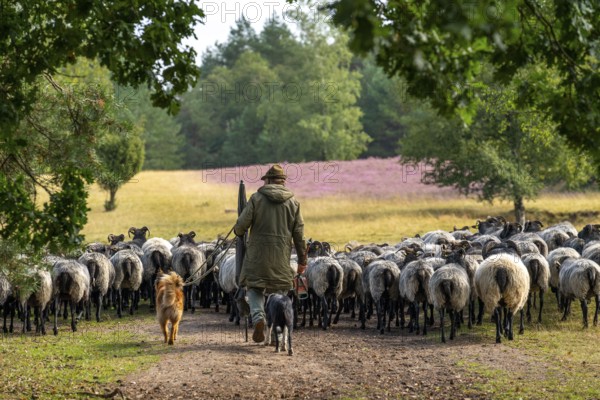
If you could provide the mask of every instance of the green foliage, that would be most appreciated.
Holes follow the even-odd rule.
[[[0,94],[0,138],[7,140],[7,145],[18,148],[25,143],[14,138],[13,133],[19,123],[30,111],[41,89],[35,83],[42,74],[55,72],[65,65],[75,63],[79,57],[98,60],[113,73],[113,78],[120,84],[137,86],[145,82],[154,89],[153,103],[174,113],[177,109],[176,95],[185,91],[196,80],[199,71],[194,62],[196,53],[192,48],[181,44],[183,40],[194,36],[194,28],[204,14],[194,0],[176,2],[160,0],[153,0],[133,5],[128,1],[120,0],[79,2],[63,1],[48,2],[36,0],[23,3],[3,2],[1,9],[0,28]]]
[[[168,170],[181,169],[184,160],[181,151],[184,145],[184,138],[181,132],[181,126],[176,122],[175,117],[171,116],[165,111],[152,106],[150,99],[151,94],[146,88],[140,88],[136,90],[126,89],[127,95],[126,105],[137,124],[143,129],[144,153],[144,159],[143,168],[146,170]]]
[[[449,2],[444,0],[414,1],[337,0],[330,5],[334,23],[349,29],[351,48],[360,53],[375,51],[377,62],[390,75],[401,75],[407,79],[409,94],[430,100],[432,105],[446,117],[457,111],[464,123],[471,123],[479,109],[479,101],[472,88],[481,81],[481,74],[492,68],[494,81],[499,87],[518,80],[519,69],[540,65],[545,69],[555,69],[556,83],[546,86],[544,76],[529,76],[528,82],[523,82],[514,101],[520,108],[531,109],[549,115],[556,125],[556,131],[568,139],[571,145],[585,149],[594,159],[596,166],[600,169],[600,147],[596,143],[600,128],[600,69],[600,2],[587,0],[557,0],[538,2],[532,0],[482,1],[461,0]]]
[[[96,175],[96,180],[100,187],[109,192],[109,197],[104,206],[106,211],[113,211],[116,207],[116,193],[118,189],[140,171],[143,164],[144,156],[144,144],[141,138],[141,130],[127,124],[125,129],[120,132],[116,132],[109,134],[102,138],[97,148],[97,154],[101,164],[100,173]]]
[[[397,77],[389,78],[380,67],[376,65],[372,56],[362,60],[355,61],[362,75],[360,97],[357,103],[363,113],[361,120],[365,131],[373,140],[361,157],[391,157],[396,155],[396,143],[405,135],[405,128],[400,118],[410,110],[406,107],[407,99],[404,80]]]
[[[517,219],[522,219],[523,199],[534,199],[545,186],[565,182],[569,189],[574,189],[588,182],[593,171],[589,158],[583,153],[569,147],[566,139],[557,133],[556,124],[536,109],[519,109],[515,103],[516,94],[513,88],[486,89],[480,92],[483,101],[470,126],[466,126],[456,119],[450,121],[436,114],[434,110],[420,105],[418,111],[402,119],[408,127],[409,134],[400,142],[403,160],[422,163],[424,181],[442,186],[453,186],[465,195],[476,193],[481,200],[492,201],[497,198],[514,201]]]
[[[256,34],[244,19],[232,30],[227,43],[218,45],[203,60],[202,70],[207,72],[200,85],[185,96],[179,119],[186,142],[184,150],[186,168],[202,168],[208,164],[229,165],[271,162],[277,160],[297,161],[310,160],[355,159],[365,148],[370,139],[362,130],[360,109],[356,105],[360,90],[360,74],[351,70],[351,55],[347,47],[347,36],[321,22],[312,22],[305,18],[300,21],[300,38],[295,38],[285,24],[275,18],[269,21],[260,35]]]

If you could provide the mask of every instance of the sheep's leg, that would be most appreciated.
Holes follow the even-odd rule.
[[[347,299],[351,312],[351,319],[355,319],[356,317],[356,298],[354,297]]]
[[[459,320],[457,314],[457,312],[453,310],[450,310],[449,313],[451,320],[451,328],[450,339],[453,340],[455,339],[457,333],[457,329]]]
[[[309,299],[305,299],[301,301],[301,304],[303,315],[301,326],[304,327],[305,327],[306,323],[306,314],[308,307],[308,303]]]
[[[30,323],[28,329],[27,328],[27,323],[29,319],[29,313],[30,311],[28,306],[25,306],[24,309],[23,321],[22,326],[22,333],[24,333],[31,330]]]
[[[544,291],[540,290],[539,295],[539,308],[538,323],[542,323],[542,313],[544,301]]]
[[[129,314],[132,315],[134,314],[135,303],[136,293],[138,292],[131,289],[129,290],[128,291],[128,296],[125,296],[130,299],[129,304]]]
[[[116,299],[117,313],[118,318],[121,318],[122,316],[122,290],[120,287],[117,291],[116,295]]]
[[[444,324],[445,311],[445,307],[441,307],[439,311],[440,318],[441,338],[442,343],[446,343],[445,333]]]
[[[561,319],[561,321],[566,321],[569,309],[569,307],[571,300],[569,299],[563,299],[564,304],[563,307],[563,315]]]
[[[484,304],[482,300],[478,298],[478,304],[479,308],[476,325],[480,326],[481,324],[482,326],[482,322],[484,310]]]
[[[12,333],[13,333],[14,329],[14,319],[16,310],[16,301],[12,303],[10,307],[10,319],[9,332]]]
[[[76,317],[75,319],[76,311],[76,305],[74,301],[70,300],[69,303],[70,310],[71,314],[71,324],[72,332],[76,332],[77,331],[76,322]]]
[[[530,323],[531,323],[531,319],[532,319],[530,310],[531,306],[531,298],[534,294],[530,292],[527,299],[527,313],[526,311],[527,318],[527,322]]]
[[[228,294],[229,301],[226,310],[229,314],[229,322],[233,322],[235,317],[235,311],[233,307],[234,301],[234,292],[232,292]]]
[[[432,304],[430,304],[429,307],[429,325],[432,326],[434,325],[434,308]],[[427,307],[427,302],[424,302],[424,307]],[[427,317],[427,314],[426,315]]]
[[[424,319],[423,328],[423,334],[424,336],[427,335],[427,327],[430,321],[428,321],[428,308],[429,308],[426,301],[424,301],[423,304]]]
[[[98,290],[95,301],[96,303],[96,318],[97,322],[100,322],[100,318],[102,305],[102,301],[103,297],[101,293]]]
[[[388,332],[391,332],[391,322],[393,318],[394,314],[394,312],[393,301],[388,297],[386,297],[385,302],[385,306],[387,310],[388,314],[388,319],[387,328]]]
[[[193,284],[190,291],[191,292],[190,297],[191,314],[195,313],[195,300],[198,288],[196,284]]]
[[[365,304],[363,300],[361,300],[363,299],[359,300],[359,318],[361,322],[361,329],[366,329],[366,313]]]
[[[519,334],[523,334],[524,332],[524,312],[522,308],[520,311],[520,319]],[[511,330],[512,328],[512,321],[511,323]]]
[[[57,335],[58,333],[57,323],[58,315],[60,311],[60,301],[58,297],[58,295],[55,299],[54,316],[54,324],[53,331],[54,335]]]
[[[595,302],[596,304],[594,317],[593,324],[595,326],[597,326],[598,321],[598,317],[600,306],[600,295],[596,295],[595,298]]]
[[[585,299],[580,300],[580,301],[583,317],[583,324],[584,328],[588,328],[588,311],[587,300]]]
[[[367,310],[366,319],[370,319],[373,313],[373,306],[374,300],[373,302],[372,296],[369,295],[366,300],[366,308]]]
[[[419,333],[420,335],[419,316],[420,312],[419,311],[419,305],[417,301],[413,302],[413,311],[415,319],[414,320],[414,324],[417,336]]]
[[[506,312],[507,318],[507,332],[508,340],[513,340],[514,337],[513,332],[513,326],[514,314],[512,310],[508,310],[507,314]]]
[[[37,307],[36,310],[38,314],[40,319],[39,322],[40,331],[42,335],[46,335],[45,323],[47,308],[43,309],[41,307]]]
[[[496,343],[501,343],[501,337],[502,331],[501,327],[502,323],[500,312],[500,307],[496,307],[494,311],[495,320],[496,326]]]
[[[468,328],[471,329],[472,329],[474,320],[475,320],[475,309],[474,311],[475,305],[474,300],[469,300],[468,305],[468,314],[469,312],[468,321]]]
[[[321,306],[322,310],[323,318],[320,325],[321,325],[322,329],[325,330],[328,328],[329,320],[329,307],[326,296],[324,294],[321,298]]]
[[[405,318],[404,307],[405,309],[404,299],[399,299],[398,302],[398,309],[400,321],[400,325],[401,329],[404,329],[405,325]]]
[[[68,319],[68,305],[66,300],[64,303],[63,301],[64,308],[63,315],[63,319]]]
[[[339,318],[343,307],[341,307],[341,306],[337,308],[337,311],[334,319],[333,320],[333,324],[337,324],[339,322]],[[344,302],[345,304],[348,299],[345,299]],[[352,312],[354,313],[354,309]],[[354,318],[353,316],[352,318]]]
[[[8,301],[3,307],[3,333],[7,335],[8,331],[7,324],[6,325],[9,310]]]
[[[280,347],[279,334],[276,326],[275,331],[275,352],[278,353],[280,352]]]
[[[91,301],[88,301],[93,298],[93,293],[90,293],[87,303],[84,305],[85,313],[85,320],[88,321],[90,320],[91,316]]]
[[[311,293],[309,299],[308,299],[309,319],[309,326],[311,327],[313,326],[314,318],[313,310],[316,310],[316,306],[317,300],[315,295]]]
[[[41,326],[40,313],[41,307],[36,305],[35,307],[34,305],[34,325],[36,326],[36,330],[35,333],[38,334],[41,332]]]
[[[382,320],[383,320],[382,300],[384,299],[380,298],[375,304],[377,316],[377,330],[379,330],[381,334],[384,334],[384,325]]]
[[[288,355],[291,356],[293,355],[292,340],[292,335],[291,337],[293,327],[291,326],[287,326],[287,333],[288,351]]]

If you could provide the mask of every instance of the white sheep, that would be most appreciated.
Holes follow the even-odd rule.
[[[4,274],[0,273],[0,306],[2,306],[3,312],[3,333],[8,333],[13,331],[14,307],[14,299],[13,293],[12,286],[8,279]],[[10,312],[11,318],[10,328],[7,327],[7,318]]]
[[[567,247],[559,247],[549,253],[547,259],[550,271],[549,285],[555,294],[557,301],[558,307],[562,310],[559,287],[559,274],[561,266],[564,260],[568,258],[580,258],[580,255],[575,249]]]
[[[476,272],[474,281],[477,294],[483,302],[487,312],[493,312],[496,320],[496,343],[500,343],[502,328],[501,307],[507,307],[505,332],[509,340],[513,340],[513,317],[515,312],[521,311],[520,334],[524,330],[522,309],[527,300],[530,288],[530,280],[528,270],[518,256],[504,253],[491,256],[483,260]]]
[[[172,262],[173,270],[178,274],[186,281],[193,281],[199,278],[206,270],[206,259],[204,253],[199,249],[193,239],[196,235],[193,230],[186,234],[179,233],[179,242],[178,246],[172,249]],[[184,307],[184,311],[190,309],[193,314],[195,309],[194,301],[198,284],[184,286],[184,294],[185,298]]]
[[[445,312],[448,311],[451,321],[451,326],[450,339],[453,340],[456,333],[457,320],[461,311],[468,305],[471,291],[470,287],[469,278],[464,268],[460,265],[455,263],[451,263],[437,269],[432,275],[429,281],[429,286],[430,300],[438,311],[440,315],[441,341],[446,343],[444,322]]]
[[[429,292],[429,281],[434,271],[432,263],[426,259],[420,259],[411,262],[405,266],[399,280],[399,295],[409,303],[411,314],[411,319],[409,325],[409,332],[413,332],[420,333],[419,316],[419,304],[421,304],[424,312],[423,335],[427,335],[427,324],[433,324],[433,314],[428,322],[427,311],[430,297]]]
[[[63,259],[55,262],[53,266],[52,273],[53,294],[55,301],[54,328],[54,334],[58,335],[57,318],[61,308],[60,303],[64,302],[69,304],[71,316],[71,328],[74,333],[77,330],[75,317],[76,307],[79,303],[84,303],[89,300],[90,286],[90,276],[86,267],[75,260]]]
[[[221,253],[217,257],[221,259],[214,268],[214,272],[217,276],[217,281],[221,289],[229,298],[229,302],[230,314],[229,321],[235,321],[236,326],[240,324],[240,316],[236,304],[234,296],[238,288],[238,285],[236,281],[236,253],[234,249],[229,249],[225,255]]]
[[[143,244],[142,249],[143,255],[141,259],[143,264],[143,281],[145,286],[148,290],[150,299],[154,299],[155,283],[159,270],[167,274],[171,269],[172,254],[171,252],[173,245],[163,238],[154,237],[149,239]],[[154,301],[150,301],[150,309],[155,306]]]
[[[387,326],[389,331],[395,305],[399,299],[398,282],[400,275],[400,270],[395,262],[384,260],[375,260],[363,270],[363,285],[369,288],[365,295],[370,297],[371,301],[375,304],[377,315],[377,328],[383,335],[386,325],[386,315],[390,314]],[[362,323],[364,326],[364,317]]]
[[[102,299],[107,293],[111,285],[111,279],[114,284],[115,270],[109,258],[100,253],[86,252],[77,260],[82,264],[86,266],[90,274],[91,282],[91,287],[90,300],[87,305],[86,310],[86,319],[89,320],[91,312],[91,306],[92,300],[96,305],[96,318],[97,322],[100,322],[100,310],[102,306]]]
[[[318,256],[320,257],[309,258],[305,276],[307,276],[309,293],[311,300],[309,303],[310,315],[310,324],[312,327],[313,317],[312,309],[318,316],[319,326],[325,330],[330,326],[331,320],[329,314],[329,305],[332,305],[335,312],[336,299],[341,295],[343,287],[343,270],[340,264],[335,258],[326,256]],[[304,326],[306,310],[305,311],[302,325]]]
[[[591,241],[587,243],[583,249],[582,254],[582,258],[586,258],[592,260],[597,263],[600,263],[600,241]]]
[[[595,262],[591,260],[581,258],[579,259],[568,258],[563,261],[559,276],[559,284],[564,311],[562,321],[566,320],[567,316],[570,312],[570,305],[572,300],[580,300],[582,311],[584,328],[588,328],[588,308],[587,303],[590,298],[595,298],[596,305],[593,322],[594,326],[597,326],[600,303],[600,266]]]
[[[134,309],[139,299],[139,289],[142,283],[143,269],[142,260],[135,254],[133,250],[126,249],[118,252],[113,255],[110,260],[113,265],[115,272],[115,276],[113,288],[116,292],[117,310],[117,316],[121,319],[124,296],[130,301],[130,314],[133,315]]]
[[[36,280],[36,289],[31,293],[20,297],[21,304],[24,312],[23,332],[27,331],[31,331],[30,314],[30,308],[33,307],[34,311],[34,322],[36,326],[36,333],[46,334],[45,321],[47,316],[48,306],[52,299],[53,295],[53,290],[52,277],[49,271],[35,266],[26,272]]]
[[[362,282],[362,269],[355,261],[348,259],[337,259],[343,270],[343,281],[341,294],[337,297],[340,304],[338,308],[337,313],[333,321],[333,325],[338,323],[340,314],[342,309],[341,302],[346,299],[355,299],[358,301],[359,309],[359,318],[362,322],[365,310],[364,293]],[[352,318],[355,318],[354,309],[354,304],[352,310]]]
[[[441,230],[435,230],[437,231],[426,232],[421,238],[425,244],[435,244],[440,245],[454,243],[455,239],[449,232]]]
[[[544,293],[548,291],[550,276],[550,271],[549,264],[545,257],[540,254],[532,253],[523,256],[522,260],[528,271],[530,278],[530,293],[527,302],[527,309],[526,313],[528,322],[531,322],[531,314],[530,310],[531,306],[531,298],[535,293],[539,293],[539,298],[540,302],[539,307],[538,323],[542,323],[542,313],[544,301]]]

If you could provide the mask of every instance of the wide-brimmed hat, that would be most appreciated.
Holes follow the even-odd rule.
[[[286,179],[287,177],[284,172],[283,168],[278,164],[274,164],[261,179],[261,180],[274,179]]]

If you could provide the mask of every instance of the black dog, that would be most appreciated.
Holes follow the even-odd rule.
[[[277,294],[271,294],[268,298],[265,306],[267,326],[266,341],[265,345],[269,345],[271,341],[271,333],[273,325],[275,325],[275,336],[276,352],[280,352],[279,333],[283,333],[283,342],[282,346],[283,350],[286,350],[286,328],[287,330],[288,355],[292,356],[293,354],[291,332],[292,334],[294,316],[293,312],[292,301],[288,296]]]

